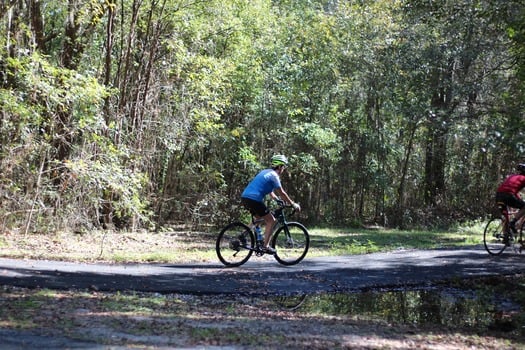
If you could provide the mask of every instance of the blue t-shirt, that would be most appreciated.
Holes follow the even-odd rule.
[[[265,196],[270,193],[276,189],[281,188],[281,184],[279,176],[273,169],[266,169],[259,172],[254,178],[247,186],[240,197],[251,199],[259,202],[263,202]]]

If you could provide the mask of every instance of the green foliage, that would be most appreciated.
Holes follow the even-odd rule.
[[[111,204],[111,216],[132,218],[144,226],[152,217],[158,227],[171,220],[203,225],[221,221],[237,212],[234,204],[246,183],[274,152],[289,154],[291,166],[283,180],[286,191],[303,205],[304,221],[339,223],[377,223],[401,227],[441,227],[465,218],[473,219],[490,210],[495,185],[525,153],[523,81],[524,33],[522,22],[524,7],[520,2],[466,1],[268,1],[166,1],[160,2],[88,1],[71,8],[64,2],[37,2],[30,7],[5,5],[9,15],[0,16],[0,116],[1,213],[4,223],[23,228],[53,226],[52,222],[91,224],[100,214],[100,206]],[[52,215],[60,215],[62,220],[51,220]]]
[[[315,150],[317,154],[316,155],[318,159],[327,159],[330,161],[335,162],[339,160],[342,149],[341,145],[341,141],[337,134],[331,129],[312,123],[306,123],[302,124],[297,124],[292,132],[305,144],[305,148],[308,149]]]
[[[149,220],[148,203],[144,200],[142,195],[144,188],[147,183],[147,179],[144,174],[131,172],[130,170],[119,165],[118,158],[99,160],[100,159],[90,160],[79,158],[66,161],[65,165],[74,181],[71,181],[64,195],[74,197],[83,202],[82,206],[95,212],[106,205],[112,206],[112,215],[120,219],[129,220],[140,220],[144,224],[149,224]],[[82,198],[76,197],[82,193]]]
[[[57,215],[61,220],[40,216],[34,224],[36,230],[56,229],[64,225],[74,228],[96,225],[96,217],[84,217],[81,213],[95,213],[106,203],[110,202],[116,217],[127,217],[147,221],[146,201],[142,198],[145,181],[145,175],[131,170],[122,164],[131,156],[123,147],[117,148],[107,136],[108,128],[102,113],[104,99],[109,96],[109,91],[98,83],[94,78],[85,76],[73,71],[55,67],[40,55],[36,53],[22,59],[8,59],[8,70],[16,74],[16,88],[1,90],[0,96],[4,117],[2,138],[10,141],[5,143],[6,148],[2,155],[2,162],[10,166],[12,173],[4,172],[8,181],[4,182],[3,190],[6,196],[18,199],[16,206],[5,206],[4,215],[9,216],[20,210],[34,212],[36,201],[44,213],[54,207]],[[64,163],[53,159],[51,145],[65,136],[73,141],[76,146]],[[56,123],[65,122],[60,114],[71,111],[67,127]],[[34,193],[23,193],[20,189],[31,184],[34,188]],[[19,179],[10,176],[21,172],[27,174]],[[18,147],[24,149],[23,153],[9,151]],[[56,178],[44,177],[48,173]],[[26,95],[26,90],[30,90],[30,95]]]

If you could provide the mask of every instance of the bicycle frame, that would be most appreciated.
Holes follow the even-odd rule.
[[[510,227],[509,226],[510,221],[519,210],[515,208],[509,206],[502,202],[498,202],[497,205],[500,211],[500,212],[504,218],[505,231],[508,231]],[[523,219],[519,218],[521,219],[516,222],[516,227],[518,228],[522,226],[523,220]]]
[[[280,208],[270,211],[276,220],[271,229],[270,240],[271,241],[275,233],[283,226],[287,226],[287,222],[284,211],[285,207],[280,207]],[[255,227],[266,221],[262,218],[258,218],[252,215],[252,220],[250,228],[254,234],[255,232]],[[258,255],[262,255],[264,254],[261,250],[262,247],[259,246],[259,242],[255,242],[257,243],[255,247],[246,248],[253,251]],[[290,215],[292,215],[296,212],[294,208]]]
[[[275,219],[275,221],[272,227],[271,233],[270,235],[270,239],[281,226],[286,226],[287,224],[286,217],[284,214],[284,209],[287,207],[281,207],[271,211],[272,214]],[[254,216],[252,216],[252,224],[250,225],[250,229],[255,233],[254,228],[264,222],[264,218],[258,218]],[[292,215],[295,213],[295,209],[294,209],[290,215]]]

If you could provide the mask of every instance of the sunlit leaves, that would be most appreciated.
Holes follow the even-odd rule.
[[[305,143],[307,148],[311,149],[314,152],[333,161],[337,160],[339,152],[341,151],[341,141],[337,134],[331,129],[312,123],[306,123],[297,125],[294,131]]]
[[[417,206],[421,199],[427,143],[433,129],[444,131],[445,178],[443,195],[445,206],[461,202],[456,197],[477,204],[468,193],[483,187],[487,193],[504,164],[523,155],[524,136],[522,55],[523,31],[518,1],[343,1],[305,0],[117,1],[92,0],[65,2],[39,2],[43,27],[39,30],[36,14],[23,2],[0,20],[7,35],[1,36],[0,80],[2,156],[11,164],[24,164],[35,173],[49,156],[52,169],[65,159],[80,167],[73,170],[99,182],[94,188],[113,190],[131,208],[133,195],[155,200],[159,216],[188,220],[187,207],[199,210],[219,197],[235,197],[253,171],[262,166],[274,151],[290,155],[290,195],[312,204],[302,212],[309,217],[354,220],[345,216],[375,217],[386,216],[401,203]],[[47,178],[46,199],[59,197],[52,189],[64,179],[55,173]],[[65,44],[70,49],[72,70],[61,67]],[[462,179],[466,168],[479,172],[474,179]],[[149,186],[133,179],[148,174]],[[99,193],[86,191],[96,204]],[[16,159],[8,150],[23,150]],[[19,182],[15,188],[36,188]],[[55,158],[58,147],[68,150]],[[117,87],[118,93],[100,82]],[[59,199],[73,202],[73,196]],[[334,208],[341,211],[323,215]]]
[[[147,211],[147,204],[142,195],[142,191],[147,182],[145,175],[119,165],[117,157],[108,156],[102,159],[94,158],[77,158],[65,161],[65,165],[72,175],[75,180],[70,182],[68,193],[73,192],[82,193],[87,204],[92,205],[94,210],[109,204],[114,208],[114,215],[119,218],[132,217],[147,222],[149,214]]]

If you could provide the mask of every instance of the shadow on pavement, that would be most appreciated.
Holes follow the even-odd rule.
[[[101,291],[132,291],[193,294],[215,294],[280,295],[329,292],[341,292],[374,288],[423,285],[460,277],[464,278],[504,274],[512,274],[524,271],[525,261],[523,256],[510,253],[497,257],[490,256],[479,247],[456,249],[412,250],[349,256],[307,258],[297,266],[283,266],[272,260],[253,260],[240,267],[234,268],[226,268],[217,264],[118,264],[92,264],[51,261],[0,259],[0,284],[32,288],[40,287],[54,289],[87,289]]]

